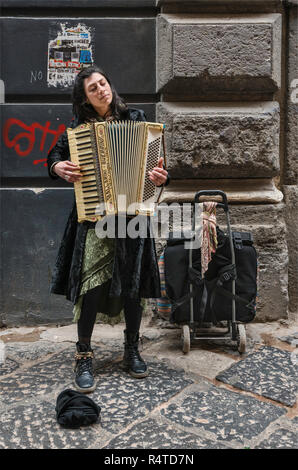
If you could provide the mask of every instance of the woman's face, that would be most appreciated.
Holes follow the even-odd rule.
[[[113,97],[111,88],[108,82],[104,76],[97,72],[95,72],[89,77],[84,79],[84,89],[87,101],[92,105],[99,115],[103,117],[109,110],[110,105],[112,101]]]

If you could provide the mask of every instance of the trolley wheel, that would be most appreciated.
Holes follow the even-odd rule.
[[[242,324],[238,324],[238,333],[237,342],[237,346],[239,353],[244,353],[246,349],[246,334],[245,325]]]
[[[183,325],[182,328],[182,334],[181,338],[182,342],[182,350],[184,354],[187,354],[190,350],[190,329],[188,325]]]

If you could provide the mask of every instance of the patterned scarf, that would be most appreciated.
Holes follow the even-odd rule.
[[[203,202],[202,221],[203,230],[202,231],[201,261],[202,273],[202,277],[203,277],[208,268],[208,264],[211,260],[211,255],[216,251],[217,245],[216,220],[216,202]]]

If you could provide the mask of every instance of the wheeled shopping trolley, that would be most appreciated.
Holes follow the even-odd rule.
[[[230,224],[230,219],[228,203],[226,194],[222,191],[218,190],[205,190],[195,193],[194,203],[196,206],[202,196],[214,197],[215,196],[220,196],[222,201],[218,203],[216,207],[223,209],[226,217],[226,222],[227,228],[226,235],[228,236],[231,256],[231,264],[234,268],[233,270],[234,274],[231,278],[231,311],[225,320],[220,322],[220,326],[209,322],[205,324],[195,320],[194,311],[194,303],[196,300],[193,290],[195,288],[192,282],[189,283],[189,321],[181,324],[181,334],[182,350],[185,354],[189,352],[192,343],[196,340],[219,340],[223,341],[234,342],[239,352],[244,353],[246,349],[246,335],[245,324],[237,321],[236,302],[235,298],[236,294],[235,289],[237,272],[236,272],[234,242]],[[193,257],[192,239],[189,245],[189,268],[192,269]],[[196,217],[192,216],[192,237],[196,232]]]

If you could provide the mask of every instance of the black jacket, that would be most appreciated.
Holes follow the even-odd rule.
[[[128,238],[115,238],[115,253],[110,295],[135,297],[152,298],[160,297],[160,281],[154,239],[149,237],[132,239]],[[51,293],[64,295],[75,304],[79,298],[82,263],[87,232],[90,227],[95,227],[95,223],[89,222],[78,223],[75,200],[67,222],[57,257],[52,278]],[[55,180],[59,176],[50,174],[50,169],[54,162],[70,159],[67,135],[66,131],[59,139],[55,147],[48,154],[48,166],[49,176]],[[146,121],[144,111],[130,108],[121,119],[125,120]],[[73,120],[71,127],[79,125],[79,121]],[[147,222],[149,227],[149,218]]]

